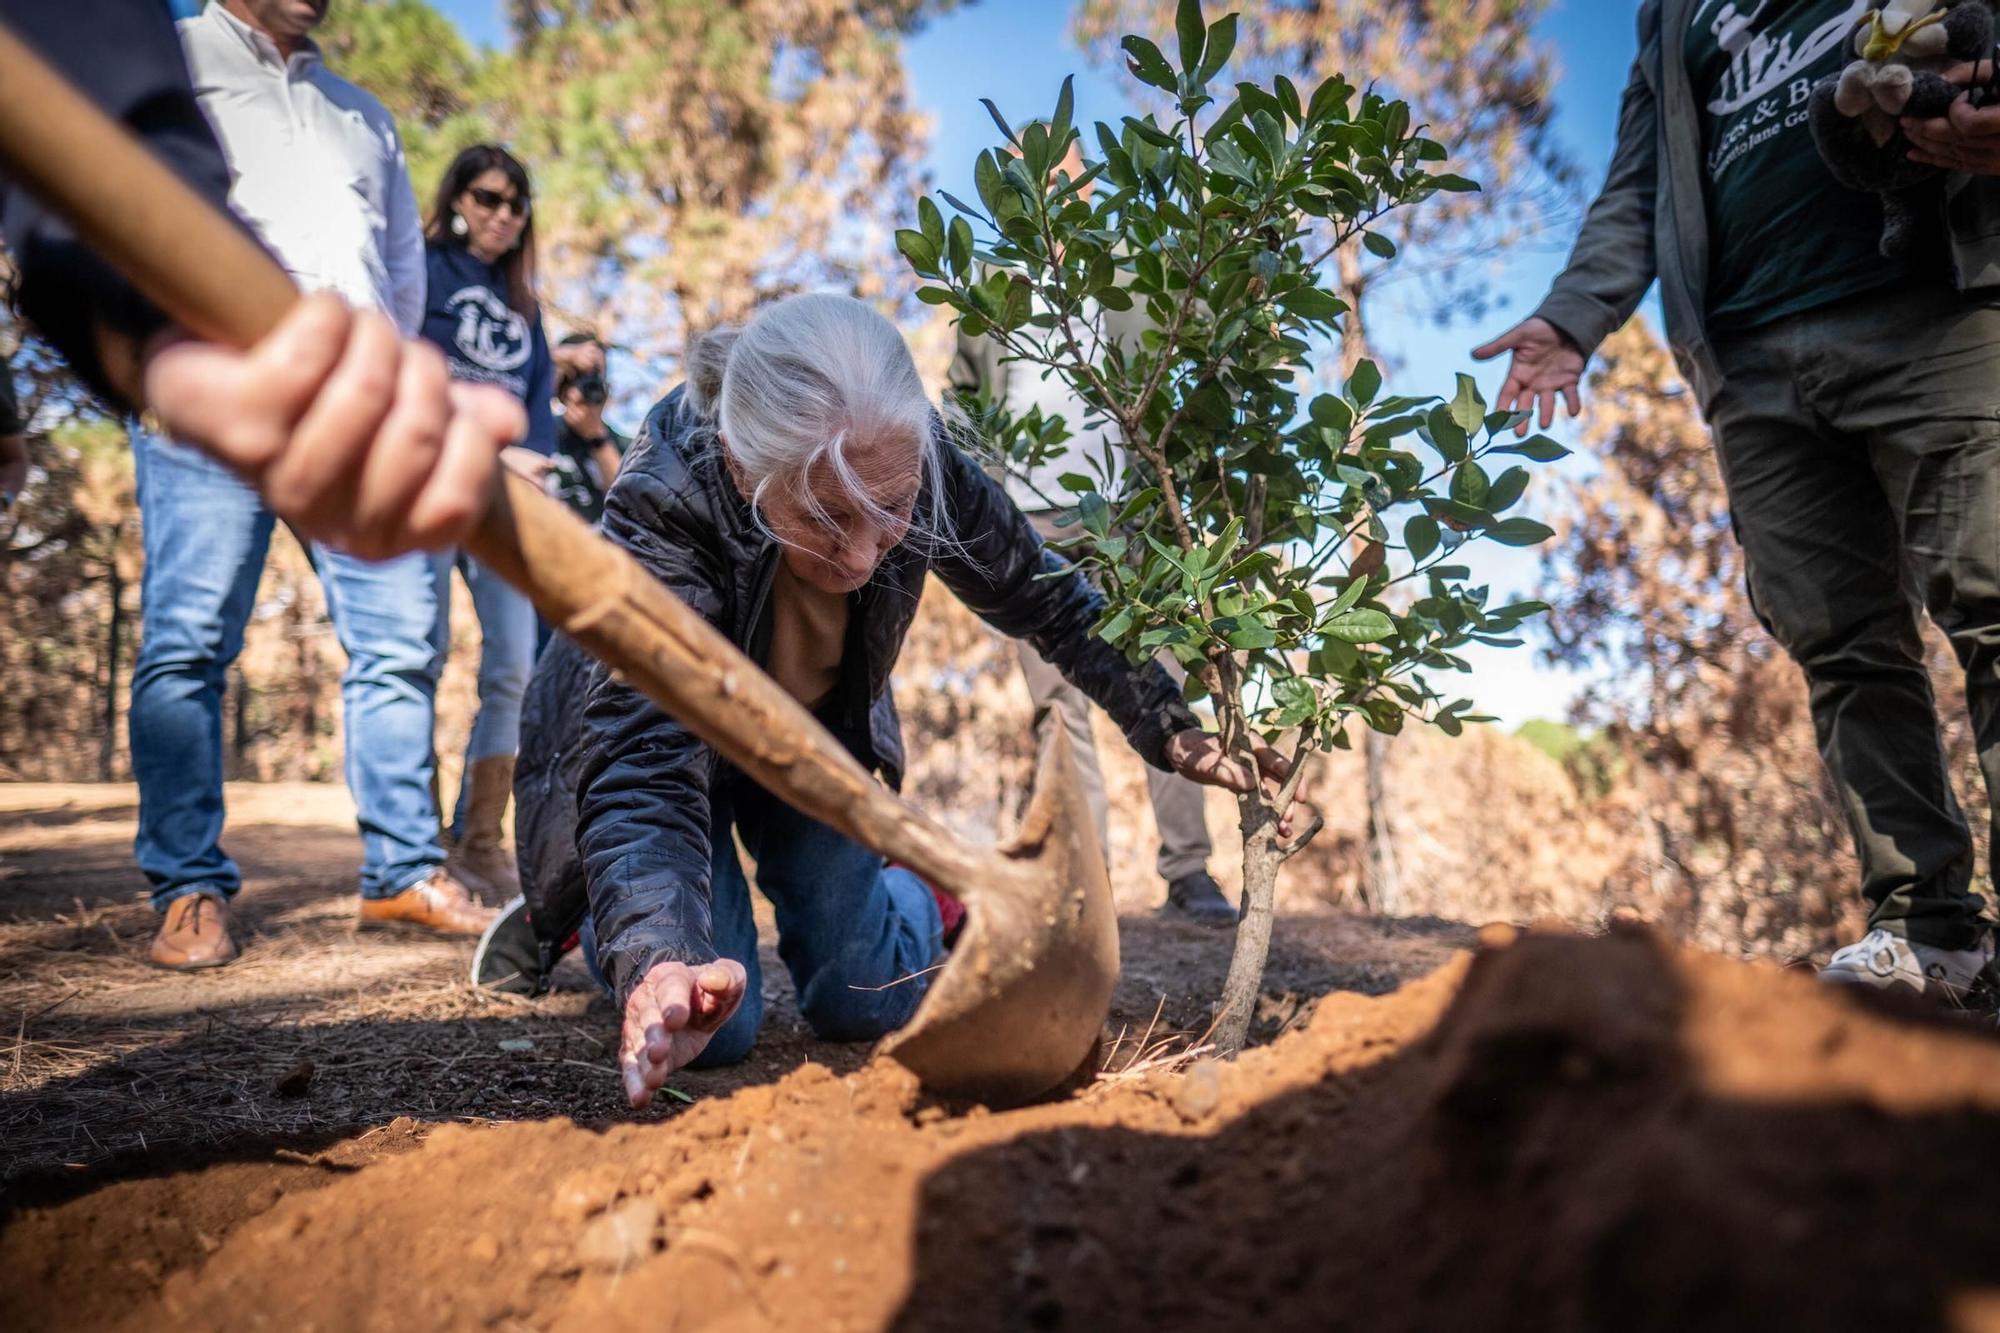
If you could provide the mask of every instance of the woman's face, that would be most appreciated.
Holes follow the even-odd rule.
[[[872,517],[855,504],[826,462],[816,464],[807,481],[826,517],[820,519],[789,487],[774,485],[767,490],[761,509],[763,519],[781,544],[788,568],[800,581],[823,592],[845,595],[866,586],[880,562],[907,534],[921,482],[921,456],[917,438],[892,438],[848,444],[846,457],[873,501],[889,518]]]
[[[482,261],[491,263],[513,250],[519,242],[527,222],[529,201],[518,192],[507,174],[497,168],[490,168],[471,181],[454,202],[454,208],[467,224],[467,248]]]

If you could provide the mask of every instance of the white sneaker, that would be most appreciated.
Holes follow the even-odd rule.
[[[1994,957],[1992,936],[1983,934],[1975,948],[1953,951],[1911,942],[1884,929],[1874,929],[1858,942],[1838,950],[1819,974],[1822,981],[1833,984],[1865,986],[1881,990],[1900,988],[1954,1002],[1964,1001]]]

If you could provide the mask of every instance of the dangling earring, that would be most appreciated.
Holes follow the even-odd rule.
[[[453,235],[463,237],[468,234],[469,227],[461,213],[453,212],[449,226]]]

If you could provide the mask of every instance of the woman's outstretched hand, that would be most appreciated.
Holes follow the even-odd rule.
[[[635,1110],[645,1108],[670,1075],[700,1054],[714,1034],[732,1017],[743,1000],[748,980],[743,966],[733,960],[719,959],[696,968],[672,960],[654,965],[631,991],[626,1000],[618,1063],[628,1098]]]
[[[520,404],[495,388],[452,383],[442,354],[430,344],[401,338],[385,316],[351,311],[337,298],[323,294],[304,299],[248,353],[190,339],[171,340],[150,353],[143,367],[143,396],[171,435],[201,448],[256,488],[270,508],[305,534],[364,558],[379,559],[417,549],[436,549],[459,543],[488,507],[497,475],[495,458],[524,435],[527,421]]]
[[[1198,729],[1188,729],[1171,736],[1166,749],[1166,758],[1175,771],[1192,781],[1248,795],[1260,789],[1267,798],[1276,800],[1293,767],[1274,747],[1254,737],[1250,743],[1257,770],[1254,774],[1243,758],[1230,754],[1221,736]],[[1303,830],[1308,818],[1299,817],[1297,796],[1279,815],[1279,836],[1288,840]]]

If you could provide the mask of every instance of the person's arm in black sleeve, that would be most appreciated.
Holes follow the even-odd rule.
[[[89,98],[136,135],[198,193],[226,213],[230,176],[226,159],[194,96],[179,39],[163,2],[149,0],[0,0],[0,21]],[[93,389],[127,406],[135,402],[136,349],[167,325],[167,319],[25,191],[0,180],[0,231],[15,258],[20,310]]]
[[[1004,490],[946,438],[935,452],[945,472],[945,490],[949,511],[945,526],[956,535],[958,545],[944,548],[935,563],[935,572],[970,609],[1001,632],[1030,643],[1039,654],[1108,713],[1140,757],[1156,768],[1172,771],[1166,756],[1167,741],[1177,733],[1201,728],[1171,677],[1153,661],[1137,667],[1092,630],[1104,610],[1104,598],[1066,560],[1048,548]]]
[[[696,966],[716,958],[711,936],[709,787],[718,761],[714,751],[626,681],[598,663],[591,671],[582,725],[577,833],[601,964],[622,1006],[637,981],[659,962],[676,961]],[[713,544],[680,529],[671,516],[683,509],[669,490],[650,474],[635,473],[622,478],[603,519],[603,530],[696,612],[719,627],[726,576],[709,551]]]

